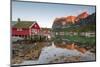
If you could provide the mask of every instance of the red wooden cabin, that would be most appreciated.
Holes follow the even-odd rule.
[[[12,36],[14,36],[25,37],[34,35],[38,35],[40,31],[40,27],[39,26],[36,22],[37,21],[20,21],[20,20],[13,26],[12,27]]]

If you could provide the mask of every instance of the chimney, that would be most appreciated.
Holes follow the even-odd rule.
[[[20,18],[18,18],[18,22],[20,22]]]

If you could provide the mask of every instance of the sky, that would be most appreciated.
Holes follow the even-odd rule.
[[[64,4],[59,4],[47,3],[43,3],[29,2],[12,1],[12,21],[17,21],[18,17],[19,18],[23,21],[37,21],[37,23],[38,23],[40,27],[44,27],[51,28],[53,23],[56,17],[57,18],[62,17],[69,16],[71,15],[76,16],[85,11],[86,11],[90,14],[94,13],[95,11],[95,7],[93,6],[88,6],[78,5]]]

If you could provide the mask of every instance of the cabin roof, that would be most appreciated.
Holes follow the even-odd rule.
[[[36,23],[36,21],[22,21],[18,22],[12,27],[17,28],[28,28],[34,23]]]
[[[41,28],[42,31],[48,30],[49,31],[53,30],[50,28]]]

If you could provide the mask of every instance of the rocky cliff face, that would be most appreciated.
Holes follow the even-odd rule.
[[[77,16],[68,16],[66,17],[57,18],[54,20],[54,24],[59,25],[63,25],[75,23],[76,17]]]
[[[90,15],[86,12],[84,12],[82,13],[77,16],[69,16],[65,17],[57,18],[54,20],[54,24],[63,24],[61,25],[69,24],[73,24],[81,19],[83,19],[89,16]]]
[[[81,14],[77,16],[76,21],[79,21],[80,19],[84,19],[88,17],[90,15],[86,12],[85,12],[81,13]]]
[[[75,23],[76,17],[77,16],[69,16],[65,18],[66,22],[69,23]]]
[[[74,23],[82,19],[84,19],[88,17],[90,15],[86,12],[84,12],[82,13],[77,16],[71,16],[65,17],[66,22],[69,23]]]
[[[66,28],[66,29],[72,29],[72,27],[78,28],[79,29],[79,28],[82,28],[84,25],[87,29],[88,27],[90,28],[89,26],[91,26],[91,30],[94,24],[94,27],[95,27],[95,24],[96,24],[96,13],[94,13],[90,15],[87,12],[84,12],[78,15],[78,16],[67,16],[67,17],[61,17],[61,18],[57,18],[54,20],[53,26],[52,26],[53,29],[57,29],[58,27],[60,29]],[[95,28],[93,28],[94,30]],[[91,25],[91,24],[93,24]]]
[[[85,18],[79,20],[77,24],[82,25],[94,24],[95,26],[96,20],[96,13],[92,13],[94,14],[89,15]]]

